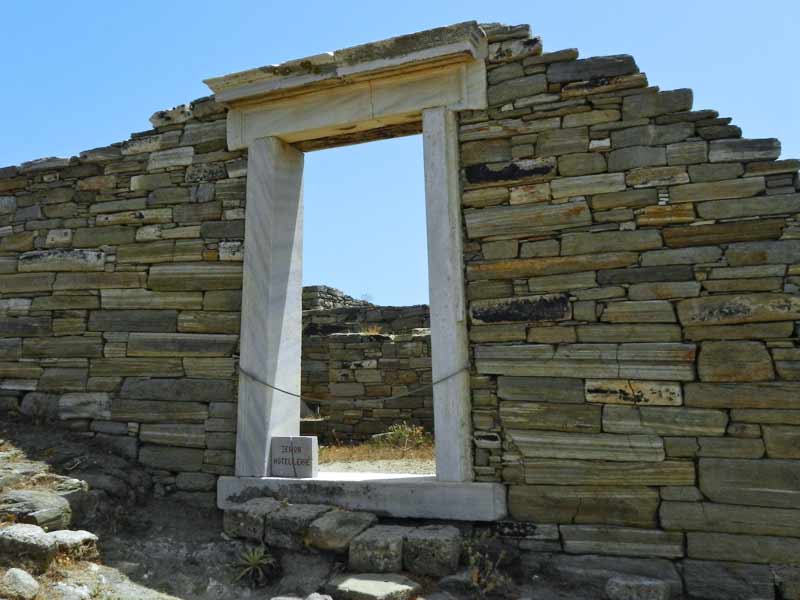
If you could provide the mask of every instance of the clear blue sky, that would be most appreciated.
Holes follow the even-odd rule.
[[[578,46],[582,56],[632,53],[652,84],[664,88],[693,87],[696,108],[713,108],[734,119],[748,137],[780,137],[786,157],[800,157],[800,79],[798,75],[800,3],[795,0],[766,1],[674,0],[666,4],[629,0],[600,3],[580,0],[564,3],[487,0],[378,2],[314,1],[297,2],[172,0],[115,2],[8,0],[2,5],[3,33],[0,37],[4,85],[0,100],[0,167],[44,156],[66,156],[127,138],[131,132],[147,129],[150,113],[208,94],[201,79],[464,20],[530,23],[535,33],[543,36],[546,51]],[[328,283],[355,295],[369,294],[375,302],[405,304],[427,301],[427,287],[421,143],[417,137],[309,155],[306,173],[305,283]]]

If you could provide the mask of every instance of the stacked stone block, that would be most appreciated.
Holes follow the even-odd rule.
[[[342,333],[304,336],[302,351],[302,392],[304,397],[320,399],[306,403],[318,417],[301,421],[302,433],[320,435],[324,440],[348,441],[365,440],[376,434],[384,432],[393,424],[404,422],[423,426],[427,431],[433,431],[432,391],[430,387],[415,390],[431,382],[431,358],[430,335],[429,330],[416,330],[406,334],[376,334]],[[407,392],[413,393],[400,398],[390,398]]]
[[[151,130],[133,135],[128,141],[81,153],[79,157],[45,159],[0,169],[0,396],[5,407],[17,407],[29,414],[46,414],[158,472],[165,489],[213,490],[215,475],[232,473],[235,425],[235,370],[240,316],[246,153],[226,151],[226,110],[209,97],[175,109],[153,114]]]
[[[353,306],[371,306],[370,302],[356,299],[335,288],[318,284],[317,286],[304,286],[302,293],[302,303],[304,311],[313,310],[322,310],[334,308]]]
[[[780,144],[776,139],[746,139],[739,128],[713,110],[693,110],[691,89],[663,91],[651,86],[628,55],[579,59],[576,49],[544,54],[517,28],[490,29],[487,110],[461,113],[459,130],[463,184],[464,245],[473,365],[472,392],[476,479],[508,483],[510,516],[553,528],[546,549],[577,553],[798,565],[800,535],[792,524],[800,519],[800,380],[796,328],[800,316],[798,216],[800,205],[797,160],[779,160]]]

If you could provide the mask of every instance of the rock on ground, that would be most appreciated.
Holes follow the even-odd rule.
[[[405,576],[394,574],[344,574],[332,578],[326,587],[326,592],[338,600],[407,600],[414,597],[420,588],[419,584]]]
[[[355,512],[339,510],[334,510],[325,514],[310,525],[306,539],[311,546],[323,550],[338,552],[346,552],[352,540],[358,535],[376,522],[377,518],[374,514],[363,512]]]
[[[38,594],[40,585],[30,574],[23,570],[16,568],[11,568],[5,573],[0,581],[0,596],[9,600],[31,600]]]
[[[457,569],[461,552],[461,535],[459,530],[452,526],[445,526],[432,525],[417,528],[406,535],[404,545],[404,567],[412,573],[423,575],[443,576],[451,574]]]
[[[48,537],[44,530],[37,525],[25,524],[16,524],[0,529],[0,565],[31,568],[36,573],[45,571],[49,566],[55,555],[57,550],[55,541]]]
[[[28,490],[13,490],[0,495],[0,515],[6,515],[13,516],[17,522],[34,524],[48,530],[67,529],[71,523],[72,513],[69,502],[61,496],[48,491]]]

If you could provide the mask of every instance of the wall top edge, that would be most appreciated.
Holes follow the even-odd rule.
[[[410,34],[272,65],[265,66],[210,79],[204,81],[215,94],[218,102],[233,103],[275,94],[302,93],[305,88],[314,89],[321,86],[327,87],[383,76],[388,72],[401,72],[407,69],[417,69],[429,63],[439,66],[447,62],[458,62],[485,58],[487,53],[487,35],[476,20]]]

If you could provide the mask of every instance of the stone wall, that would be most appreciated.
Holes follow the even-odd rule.
[[[303,286],[302,297],[303,310],[318,310],[352,306],[369,306],[371,302],[356,299],[335,288],[323,285],[315,286]]]
[[[466,270],[473,362],[472,393],[477,479],[508,483],[511,517],[552,526],[552,535],[540,548],[565,552],[774,564],[798,564],[800,507],[800,356],[795,332],[800,313],[797,275],[800,271],[798,160],[778,160],[781,145],[774,139],[744,139],[740,128],[714,110],[693,110],[691,90],[658,91],[627,55],[578,60],[576,49],[543,54],[522,28],[498,28],[489,47],[488,110],[459,115]],[[682,565],[696,578],[727,566],[688,560]],[[766,568],[749,573],[755,580],[770,573]]]
[[[79,157],[46,159],[0,169],[0,397],[5,408],[19,408],[28,414],[54,416],[72,429],[104,441],[119,452],[158,472],[162,483],[169,486],[178,472],[232,474],[235,427],[236,362],[241,294],[246,154],[226,151],[226,116],[223,108],[208,98],[151,117],[152,130],[133,135],[129,141],[81,153]],[[187,485],[208,478],[180,478]]]
[[[339,441],[366,440],[374,434],[384,432],[394,423],[406,422],[420,425],[433,432],[432,392],[430,386],[402,398],[390,399],[385,398],[412,391],[431,382],[430,335],[428,329],[406,334],[378,334],[338,333],[325,336],[317,335],[303,337],[302,378],[302,392],[305,397],[319,398],[319,402],[306,402],[322,418],[301,421],[301,431]]]
[[[426,328],[430,327],[429,309],[427,305],[419,305],[403,307],[389,306],[365,305],[367,306],[347,306],[324,310],[306,310],[303,314],[303,331],[304,337],[310,335],[328,335],[334,333],[367,333],[371,334],[386,333],[409,333],[415,329]]]

